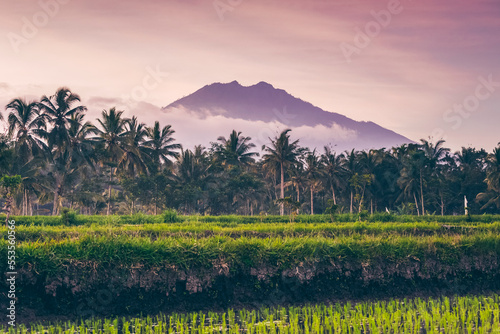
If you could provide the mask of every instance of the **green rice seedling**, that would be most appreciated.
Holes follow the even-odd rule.
[[[345,236],[375,236],[380,235],[387,236],[392,235],[403,236],[460,235],[472,235],[480,233],[500,233],[500,223],[456,224],[431,222],[405,223],[390,222],[384,223],[354,223],[318,224],[298,223],[291,225],[281,223],[273,224],[260,224],[262,223],[225,226],[217,223],[195,223],[159,224],[127,225],[98,225],[94,224],[90,226],[28,226],[20,225],[16,227],[18,241],[41,241],[71,239],[76,240],[87,236],[98,237],[115,237],[123,235],[133,237],[144,237],[153,240],[161,238],[174,238],[193,237],[197,239],[215,236],[227,236],[234,238],[258,236],[262,238],[271,237],[304,237],[308,236],[334,238]]]

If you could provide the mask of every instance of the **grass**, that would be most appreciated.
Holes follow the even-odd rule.
[[[16,237],[18,242],[59,240],[70,239],[76,240],[87,236],[98,237],[104,237],[127,236],[148,238],[152,240],[169,237],[174,238],[192,238],[201,239],[215,236],[236,238],[247,237],[265,238],[288,237],[316,237],[335,238],[349,236],[425,236],[472,235],[484,233],[500,233],[500,223],[476,223],[448,224],[433,222],[399,223],[395,222],[383,223],[379,222],[371,223],[364,222],[348,223],[278,223],[274,224],[260,223],[250,224],[185,222],[169,224],[160,223],[156,224],[126,225],[100,225],[96,224],[76,226],[41,226],[37,225],[25,226],[21,225],[16,227]]]
[[[216,236],[200,239],[192,237],[164,237],[151,240],[151,238],[125,234],[111,233],[102,236],[90,235],[59,240],[29,241],[17,243],[17,267],[30,264],[38,271],[47,271],[63,270],[61,264],[72,261],[90,261],[101,264],[128,265],[139,264],[153,266],[169,264],[185,268],[210,265],[213,261],[218,260],[236,266],[279,265],[283,267],[289,267],[305,261],[335,261],[339,259],[356,262],[383,259],[389,261],[405,261],[410,257],[417,258],[422,262],[429,259],[454,263],[464,256],[496,254],[500,256],[500,234],[491,232],[470,235],[433,236],[367,235],[354,235],[331,238],[316,236],[294,237],[271,237],[261,238],[249,237],[233,238],[226,236]],[[0,253],[0,268],[5,271],[6,261],[6,251]],[[0,245],[3,250],[7,249],[7,240],[1,240]]]
[[[238,334],[242,332],[251,334],[338,333],[482,333],[500,333],[500,296],[495,294],[487,296],[448,297],[423,299],[395,299],[380,301],[326,305],[322,304],[297,307],[287,307],[265,308],[258,310],[229,310],[223,313],[201,312],[182,314],[175,313],[133,318],[115,318],[82,320],[75,322],[58,322],[17,326],[14,330],[0,326],[0,333],[63,333],[67,334],[80,333],[139,333],[150,334],[157,333]]]
[[[218,223],[252,224],[259,223],[272,224],[281,223],[288,223],[290,219],[289,216],[275,216],[271,215],[251,216],[239,216],[235,215],[221,216],[202,216],[198,215],[186,216],[177,215],[171,216],[170,211],[163,215],[147,215],[143,214],[125,215],[112,215],[108,216],[98,215],[89,216],[83,215],[72,216],[71,218],[58,216],[13,216],[12,219],[16,220],[17,225],[57,226],[66,224],[77,225],[88,225],[92,224],[103,225],[152,224],[183,222]],[[388,222],[411,223],[421,222],[456,223],[489,223],[500,221],[500,215],[445,216],[433,215],[418,216],[410,215],[398,215],[383,213],[377,213],[372,215],[368,215],[364,220],[368,222]],[[302,223],[331,223],[332,219],[330,215],[323,215],[299,215],[295,218],[295,222]],[[340,214],[335,216],[334,221],[339,223],[356,222],[360,220],[358,214]],[[0,214],[0,220],[5,220],[5,216]]]

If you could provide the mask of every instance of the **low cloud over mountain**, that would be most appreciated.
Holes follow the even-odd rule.
[[[305,146],[321,148],[326,145],[332,146],[335,150],[340,151],[354,148],[359,149],[390,147],[412,142],[407,138],[372,122],[358,122],[340,114],[325,111],[289,94],[285,90],[277,89],[267,83],[263,82],[247,87],[240,85],[237,81],[229,83],[215,83],[204,87],[190,95],[180,99],[162,109],[167,122],[177,129],[177,138],[188,146],[200,143],[206,144],[221,135],[227,136],[231,130],[242,131],[244,135],[251,136],[258,146],[269,143],[269,139],[284,129],[291,128],[293,139],[300,139],[300,143]],[[190,133],[189,138],[183,138],[186,130]]]

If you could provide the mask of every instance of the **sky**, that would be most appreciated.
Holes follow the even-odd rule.
[[[209,133],[214,139],[230,131],[231,122],[214,119],[196,120],[189,114],[166,115],[159,109],[211,83],[237,81],[246,86],[265,81],[325,110],[339,113],[359,121],[372,121],[416,141],[422,138],[445,139],[448,147],[457,150],[463,146],[481,147],[491,151],[500,141],[498,126],[500,122],[500,1],[369,0],[151,0],[1,0],[0,8],[0,107],[14,98],[38,99],[43,95],[52,95],[58,87],[66,86],[81,96],[83,104],[88,107],[88,119],[92,121],[104,110],[115,106],[149,124],[158,119],[162,124],[172,124],[177,140],[197,143]]]

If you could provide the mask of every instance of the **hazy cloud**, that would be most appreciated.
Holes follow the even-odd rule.
[[[266,81],[324,109],[340,113],[356,120],[370,120],[410,138],[428,137],[436,126],[441,126],[444,112],[449,106],[462,101],[481,75],[497,74],[500,55],[500,7],[497,0],[440,2],[436,1],[400,1],[404,9],[348,64],[339,47],[340,43],[352,43],[358,31],[374,18],[371,12],[386,9],[389,1],[354,0],[344,1],[309,0],[244,0],[220,19],[211,0],[170,1],[89,0],[85,1],[70,1],[43,27],[16,54],[7,38],[0,39],[2,80],[7,88],[0,87],[0,104],[16,97],[50,95],[60,86],[68,86],[84,98],[88,96],[89,118],[98,116],[102,109],[117,106],[150,122],[160,113],[154,106],[164,106],[212,82],[228,82],[235,80],[248,85]],[[477,112],[464,122],[461,132],[449,132],[447,144],[456,148],[469,143],[491,149],[498,143],[495,126],[500,120],[500,95],[497,91]],[[39,1],[2,0],[0,4],[0,34],[22,33],[24,18],[30,19],[41,9]],[[130,106],[120,98],[142,83],[146,66],[154,67],[158,64],[170,75],[140,103]],[[477,127],[479,111],[487,121]],[[217,127],[216,119],[208,117],[210,127]],[[333,129],[344,137],[350,136],[339,129]],[[212,131],[200,125],[199,131]],[[328,130],[314,129],[319,134]],[[109,97],[99,101],[98,96]]]

